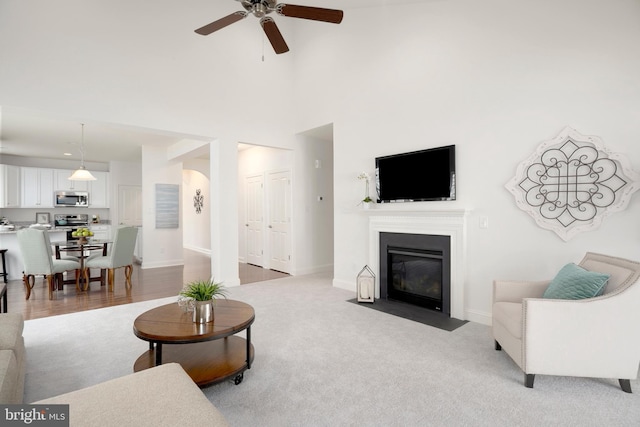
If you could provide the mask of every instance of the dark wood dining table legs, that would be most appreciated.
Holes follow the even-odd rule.
[[[102,287],[106,282],[106,271],[101,268],[100,275],[92,277],[89,271],[87,275],[88,279],[85,281],[84,268],[84,262],[87,257],[84,253],[88,251],[102,250],[102,255],[107,256],[107,246],[109,242],[104,242],[81,243],[79,242],[55,242],[55,255],[58,260],[61,256],[61,252],[78,252],[79,254],[78,258],[81,266],[80,272],[75,274],[80,274],[79,282],[82,289],[77,290],[88,290],[90,282],[96,281],[100,281]],[[58,284],[58,289],[61,290],[64,284],[76,283],[76,279],[68,279],[66,280],[61,280]]]

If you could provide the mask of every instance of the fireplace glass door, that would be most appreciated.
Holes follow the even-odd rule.
[[[388,277],[388,298],[398,300],[429,308],[438,311],[442,311],[443,289],[442,285],[443,279],[443,256],[441,252],[391,247],[387,247],[389,273]]]

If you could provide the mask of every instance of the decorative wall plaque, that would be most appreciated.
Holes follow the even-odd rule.
[[[515,196],[517,206],[532,216],[540,227],[553,231],[566,242],[580,232],[596,229],[608,214],[625,209],[633,193],[640,188],[640,175],[632,170],[628,159],[620,154],[609,152],[603,145],[600,137],[582,135],[570,127],[565,127],[556,138],[542,142],[532,155],[518,166],[515,177],[506,184],[506,188]]]
[[[196,189],[196,194],[194,197],[194,205],[196,213],[196,214],[200,214],[202,210],[204,198],[202,194],[201,193],[201,189]]]

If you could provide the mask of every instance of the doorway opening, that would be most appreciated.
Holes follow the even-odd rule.
[[[292,226],[292,174],[293,154],[291,150],[246,145],[238,152],[238,166],[240,178],[239,193],[240,198],[239,221],[240,226],[239,235],[240,262],[253,266],[288,274],[292,273],[292,246],[293,235]]]

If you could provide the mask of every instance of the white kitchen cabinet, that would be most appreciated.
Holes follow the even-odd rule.
[[[89,206],[92,208],[109,208],[109,172],[95,171],[91,172],[96,179],[95,181],[89,181]]]
[[[55,169],[54,172],[54,191],[88,191],[88,181],[73,181],[68,179],[74,171],[70,170]]]
[[[90,224],[89,228],[94,234],[93,238],[101,240],[107,240],[111,238],[111,227],[110,225],[98,224]]]
[[[49,208],[53,207],[53,170],[44,168],[21,167],[21,192],[22,196],[21,201],[21,207],[26,208]]]
[[[20,168],[17,166],[0,164],[0,208],[16,208],[20,206]]]

